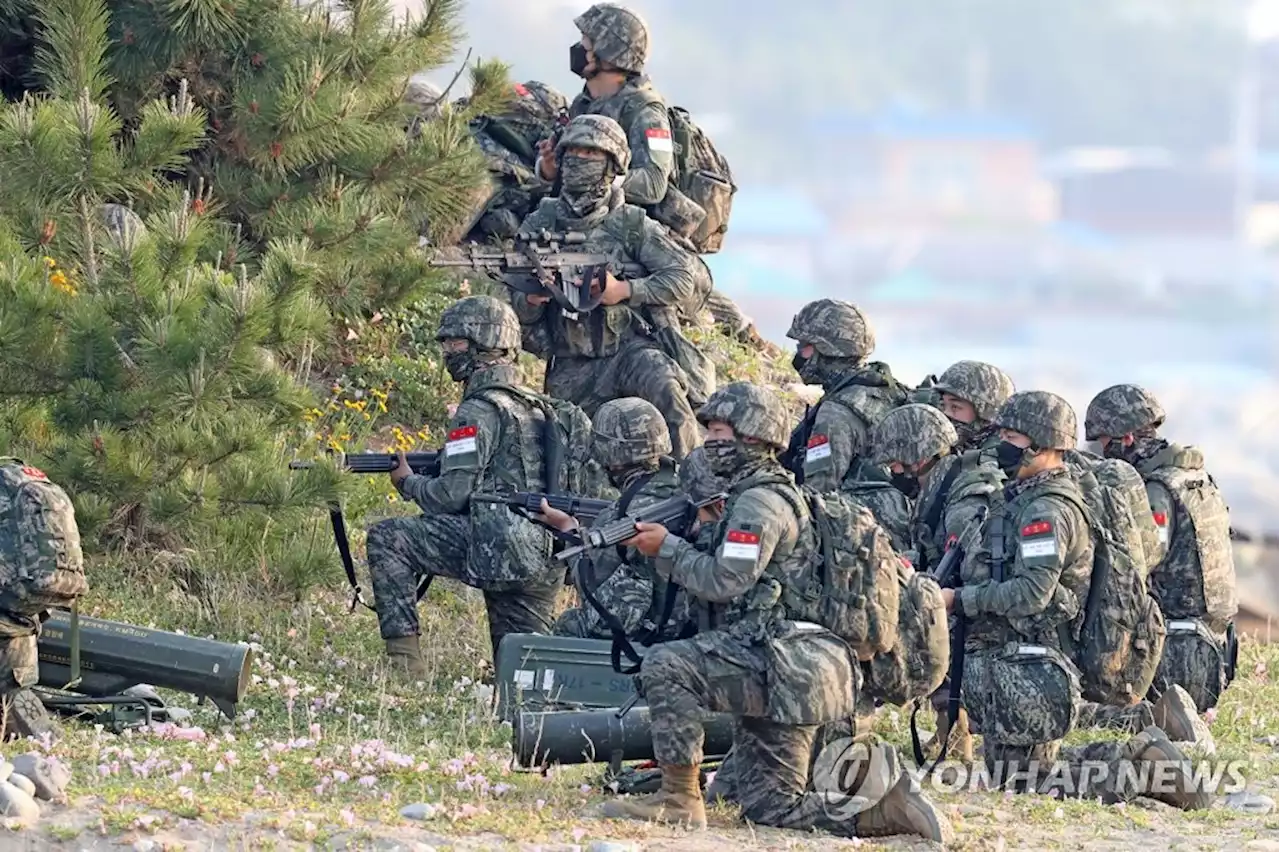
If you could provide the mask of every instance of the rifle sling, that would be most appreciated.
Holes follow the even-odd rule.
[[[353,596],[348,611],[353,612],[357,603],[374,612],[377,610],[366,601],[357,580],[354,562],[351,552],[342,509],[339,504],[335,503],[330,506],[329,514],[335,541]]]

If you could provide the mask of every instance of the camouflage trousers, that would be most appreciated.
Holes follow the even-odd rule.
[[[750,318],[745,315],[732,299],[713,287],[704,305],[704,309],[708,310],[717,325],[723,326],[730,335],[736,335],[747,327],[751,322]]]
[[[7,616],[0,613],[0,695],[38,684],[38,656],[37,621],[20,616]]]
[[[440,576],[463,579],[467,561],[469,538],[469,518],[461,515],[425,516],[387,519],[374,525],[368,530],[367,547],[369,568],[382,639],[393,639],[420,634],[417,610],[417,589],[421,579],[428,576]],[[550,571],[542,581],[513,587],[507,583],[483,590],[494,658],[501,640],[508,633],[549,633],[563,574]]]
[[[997,707],[994,679],[1003,677],[1008,670],[997,662],[998,650],[966,652],[963,677],[967,711],[983,737],[983,760],[991,788],[1001,787],[1019,792],[1034,791],[1044,794],[1055,793],[1064,797],[1099,798],[1108,803],[1130,800],[1137,792],[1115,780],[1122,777],[1121,763],[1133,760],[1146,744],[1142,734],[1127,741],[1100,741],[1077,746],[1063,747],[1061,739],[1028,745],[1003,742],[997,727],[997,717],[1004,721],[1007,730],[1011,713],[1007,707]],[[1046,690],[1029,697],[1029,708],[1021,714],[1031,726],[1041,721],[1033,717],[1043,712],[1064,717],[1075,717],[1071,728],[1080,727],[1078,719],[1085,718],[1097,723],[1100,719],[1120,726],[1120,730],[1137,733],[1130,726],[1143,718],[1150,719],[1150,705],[1137,709],[1088,705],[1066,690],[1058,694]],[[1109,711],[1122,709],[1131,713],[1108,715]],[[1082,717],[1080,708],[1087,708]]]
[[[594,590],[595,597],[622,625],[628,637],[633,637],[655,628],[654,618],[662,614],[654,608],[660,608],[664,600],[655,598],[653,582],[625,567],[616,571]],[[553,631],[555,635],[585,638],[609,639],[613,636],[602,616],[584,600],[579,606],[568,609],[557,619]],[[662,633],[664,637],[675,637],[689,618],[687,597],[682,591],[677,594],[675,605]]]
[[[591,417],[606,402],[623,397],[633,396],[645,399],[662,412],[669,429],[674,458],[681,459],[701,443],[701,434],[679,368],[666,354],[654,346],[634,342],[624,346],[612,357],[592,358],[556,356],[549,362],[546,377],[546,391],[550,396],[576,403]]]
[[[654,647],[646,656],[640,674],[644,695],[649,705],[655,757],[659,764],[688,766],[703,761],[703,717],[710,712],[730,712],[736,717],[730,777],[751,777],[751,784],[734,785],[733,796],[747,819],[758,824],[797,829],[817,828],[853,837],[852,820],[828,816],[825,798],[809,790],[810,770],[815,740],[822,722],[852,714],[858,674],[845,646],[829,634],[811,634],[812,640],[792,634],[761,639],[729,630],[712,631]],[[794,681],[782,675],[784,669],[794,674]]]
[[[1226,637],[1216,637],[1200,624],[1196,630],[1179,630],[1178,626],[1189,622],[1170,621],[1176,626],[1168,631],[1162,656],[1150,692],[1150,697],[1157,699],[1173,685],[1179,685],[1189,693],[1201,714],[1216,705],[1226,685]]]

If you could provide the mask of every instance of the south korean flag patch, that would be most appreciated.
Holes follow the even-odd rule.
[[[817,434],[810,437],[807,443],[804,464],[806,471],[813,472],[828,469],[831,464],[831,446],[828,436],[821,434]]]
[[[1020,542],[1020,552],[1023,560],[1056,556],[1058,552],[1057,540],[1052,524],[1046,520],[1038,520],[1026,525],[1021,529]]]
[[[1167,546],[1169,541],[1168,518],[1165,512],[1153,512],[1153,517],[1157,530],[1158,539],[1161,544]]]
[[[721,558],[725,562],[746,564],[755,566],[760,554],[760,535],[749,528],[749,524],[746,528],[729,530],[722,545]]]
[[[469,456],[474,456],[477,452],[477,428],[474,424],[455,428],[449,432],[445,446],[445,455],[450,461],[464,459]]]

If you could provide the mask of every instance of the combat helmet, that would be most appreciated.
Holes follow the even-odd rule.
[[[978,419],[985,422],[992,421],[1003,404],[1015,391],[1014,383],[1007,374],[991,364],[969,360],[962,360],[948,367],[931,388],[938,393],[944,392],[967,402],[972,406]]]
[[[531,80],[522,83],[516,83],[513,87],[516,95],[511,110],[513,114],[540,122],[551,122],[568,110],[568,101],[562,93],[541,81]]]
[[[568,122],[554,150],[558,160],[567,147],[580,147],[602,151],[613,158],[616,174],[625,174],[629,166],[631,155],[628,139],[621,126],[613,119],[599,115],[590,114],[577,116]]]
[[[592,421],[592,454],[599,463],[607,468],[624,468],[653,461],[671,454],[672,448],[668,426],[659,410],[648,401],[635,397],[625,397],[608,401],[600,407]]]
[[[637,13],[630,9],[613,3],[597,3],[573,20],[582,34],[590,38],[594,55],[620,70],[633,73],[641,73],[649,55],[649,36],[647,24]]]
[[[824,298],[805,305],[795,316],[786,336],[801,343],[813,345],[818,353],[828,357],[861,359],[870,355],[875,349],[875,336],[870,324],[861,310],[850,302]]]
[[[720,421],[728,424],[739,437],[752,437],[780,449],[787,446],[790,435],[787,412],[781,400],[771,391],[748,382],[740,381],[731,383],[715,391],[697,413],[697,420],[705,426],[713,421]]]
[[[439,117],[444,96],[444,91],[431,82],[423,74],[417,74],[410,78],[404,97],[404,101],[417,109],[419,116],[427,120],[432,120]]]
[[[507,304],[491,296],[475,295],[458,300],[442,312],[436,339],[440,341],[447,339],[466,339],[485,350],[515,350],[521,347],[521,331],[519,321],[513,309]]]
[[[680,487],[692,499],[700,502],[727,490],[725,481],[713,472],[708,461],[705,447],[699,446],[690,451],[680,463],[679,472]]]
[[[1146,389],[1134,384],[1119,384],[1107,388],[1097,394],[1088,406],[1085,422],[1085,440],[1095,441],[1104,436],[1117,438],[1148,427],[1157,428],[1163,424],[1166,414],[1158,400]]]
[[[940,410],[928,404],[913,403],[893,409],[883,416],[873,429],[871,439],[874,459],[880,464],[899,463],[913,465],[949,452],[959,440],[955,427]]]
[[[1046,391],[1026,391],[1013,394],[999,409],[994,421],[998,427],[1015,431],[1026,435],[1037,449],[1071,450],[1077,445],[1077,420],[1074,410],[1064,398]]]

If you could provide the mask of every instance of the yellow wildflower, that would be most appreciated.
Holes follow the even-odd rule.
[[[60,271],[53,273],[49,279],[49,283],[55,288],[72,296],[76,295],[77,291],[75,287],[70,282],[65,274]]]
[[[57,264],[54,258],[47,256],[42,257],[48,268],[52,269],[56,268]]]

